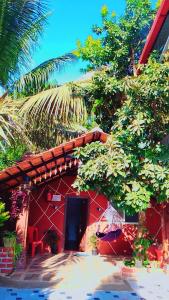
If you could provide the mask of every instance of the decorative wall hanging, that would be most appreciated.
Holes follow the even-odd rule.
[[[14,190],[12,191],[11,202],[11,213],[10,211],[11,218],[15,218],[14,219],[19,217],[19,215],[23,213],[24,208],[27,208],[28,204],[28,192],[20,189],[18,190]]]

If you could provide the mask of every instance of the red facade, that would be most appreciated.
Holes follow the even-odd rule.
[[[78,166],[78,162],[73,155],[74,149],[95,141],[106,142],[108,136],[104,133],[97,130],[83,135],[73,140],[37,155],[34,155],[23,161],[18,163],[14,166],[0,172],[0,187],[3,192],[16,188],[21,185],[24,187],[24,176],[27,175],[33,189],[29,195],[30,199],[29,209],[25,209],[23,213],[18,220],[16,226],[16,230],[26,252],[28,238],[27,233],[27,227],[30,226],[38,227],[39,241],[44,241],[45,235],[47,230],[56,230],[57,234],[59,238],[58,243],[58,252],[62,252],[68,250],[65,245],[67,215],[67,211],[71,212],[67,207],[68,201],[71,197],[77,201],[83,198],[88,205],[86,220],[87,224],[80,235],[80,239],[78,251],[87,251],[91,250],[89,246],[89,239],[92,234],[96,233],[98,221],[108,205],[108,201],[105,196],[99,194],[95,191],[82,192],[79,196],[72,186],[76,176]],[[169,208],[161,209],[158,205],[154,205],[146,211],[146,223],[147,231],[152,235],[153,239],[161,243],[168,245],[169,235]],[[122,235],[116,240],[111,242],[99,241],[99,250],[100,254],[105,254],[118,256],[121,255],[131,255],[133,241],[136,237],[138,224],[123,224]],[[105,221],[101,223],[101,231],[107,226]],[[53,194],[55,197],[58,201],[51,201]],[[23,254],[23,261],[26,259]],[[82,208],[81,213],[85,211]],[[76,202],[77,206],[80,204]]]
[[[75,179],[75,176],[63,176],[48,183],[43,185],[30,194],[29,226],[34,226],[38,227],[39,234],[39,238],[43,239],[45,235],[45,231],[49,229],[55,229],[59,237],[58,244],[58,252],[64,251],[65,233],[66,211],[66,202],[67,197],[75,196],[75,197],[79,196],[76,192],[71,186]],[[90,191],[88,192],[82,192],[80,196],[89,200],[89,205],[86,231],[82,239],[79,250],[82,251],[89,251],[89,246],[88,242],[90,236],[97,230],[97,223],[101,215],[107,207],[107,199],[102,195],[100,195],[96,192]],[[106,242],[100,241],[99,246],[99,250],[100,254],[117,255],[130,255],[132,252],[132,244],[137,232],[137,224],[125,224],[123,227],[123,233],[120,238],[112,242]],[[160,242],[162,238],[161,223],[161,215],[159,209],[154,207],[148,209],[147,212],[146,225],[151,235]],[[47,201],[47,193],[50,189],[55,195],[61,195],[61,201],[57,202],[51,202]],[[103,221],[102,228],[105,224]]]

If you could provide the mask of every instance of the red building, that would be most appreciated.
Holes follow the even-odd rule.
[[[74,158],[73,153],[75,148],[82,147],[91,142],[98,141],[105,143],[108,137],[108,135],[98,130],[86,134],[54,148],[41,153],[37,155],[33,155],[5,170],[0,173],[0,191],[1,195],[8,195],[11,190],[18,189],[20,185],[23,189],[31,187],[29,195],[29,205],[24,209],[17,222],[16,228],[26,251],[27,239],[27,227],[33,226],[38,228],[39,240],[44,240],[47,230],[56,230],[58,237],[58,252],[73,250],[78,251],[89,251],[89,246],[88,242],[90,236],[96,232],[98,220],[107,207],[109,199],[95,191],[82,192],[79,195],[72,185],[77,175],[79,164],[78,160]],[[117,256],[122,255],[131,255],[132,251],[132,244],[137,232],[139,220],[135,218],[128,220],[126,216],[124,223],[121,236],[117,239],[111,242],[100,241],[99,250],[100,254],[108,254]],[[154,204],[146,212],[146,225],[149,232],[158,243],[164,243],[168,245],[169,237],[169,207],[162,208]],[[146,63],[149,55],[159,42],[161,34],[166,31],[166,25],[169,19],[169,0],[164,0],[158,13],[148,37],[146,44],[140,59],[140,63]],[[161,44],[166,45],[166,37]],[[76,229],[76,233],[71,230],[72,226]],[[102,221],[102,230],[105,225]],[[9,199],[6,199],[8,206]]]
[[[152,52],[152,51],[156,50],[161,54],[169,50],[169,1],[167,0],[163,0],[159,9],[156,16],[150,31],[147,37],[147,39],[139,61],[140,64],[144,64],[147,63],[149,57]]]
[[[20,235],[26,250],[27,230],[28,226],[38,227],[39,239],[44,240],[47,230],[56,230],[58,237],[58,252],[73,250],[78,251],[89,251],[89,238],[97,229],[97,223],[103,213],[106,209],[108,204],[108,199],[104,196],[95,191],[83,192],[79,194],[72,186],[77,174],[79,163],[73,156],[73,152],[75,148],[84,146],[88,143],[99,141],[103,143],[107,141],[107,135],[99,131],[92,131],[66,143],[44,152],[30,157],[5,170],[0,173],[0,183],[1,193],[4,194],[12,189],[16,189],[21,185],[24,189],[24,184],[32,186],[29,196],[29,208],[24,210],[23,214],[21,214],[16,226],[18,234]],[[118,256],[121,255],[131,255],[132,251],[132,244],[137,232],[138,219],[134,218],[126,219],[123,225],[123,232],[119,238],[111,242],[100,241],[99,246],[99,253]],[[162,222],[161,224],[162,214],[158,207],[154,206],[146,211],[147,218],[146,223],[149,231],[160,243],[162,240]],[[75,227],[76,234],[75,238],[70,237],[74,234],[70,228]],[[106,226],[106,222],[101,222],[101,229]],[[29,184],[24,181],[29,178]],[[71,242],[74,238],[74,243]]]

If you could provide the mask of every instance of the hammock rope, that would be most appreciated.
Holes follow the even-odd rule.
[[[103,241],[112,241],[117,239],[122,233],[122,225],[123,219],[120,215],[110,203],[108,203],[108,207],[107,208],[100,217],[97,225],[96,236]],[[106,232],[100,232],[100,224],[102,220],[103,216],[105,218],[108,224],[108,228],[107,228]]]

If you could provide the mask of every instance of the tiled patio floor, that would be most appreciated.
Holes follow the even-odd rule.
[[[169,275],[165,274],[159,268],[149,273],[144,269],[142,269],[137,273],[135,277],[123,277],[120,271],[120,261],[115,261],[112,257],[94,256],[80,256],[73,254],[61,254],[53,256],[47,255],[41,257],[37,256],[29,262],[27,269],[23,272],[17,270],[10,276],[8,276],[8,283],[0,281],[0,299],[7,300],[36,300],[40,299],[49,300],[65,300],[69,299],[76,300],[111,300],[115,299],[120,300],[169,300]]]
[[[74,300],[115,300],[139,300],[142,299],[135,294],[137,293],[132,293],[123,291],[119,292],[103,291],[87,292],[83,290],[63,291],[45,289],[41,290],[33,290],[27,289],[23,290],[13,289],[6,289],[2,288],[4,289],[0,289],[0,299],[7,300],[30,300],[28,299],[35,300],[43,299],[46,300],[65,300],[69,299]]]
[[[147,273],[143,268],[137,275],[135,279],[135,280],[128,278],[127,280],[130,285],[135,292],[143,299],[148,300],[169,300],[169,275],[164,274],[162,270],[158,269],[155,269],[150,272],[152,273]]]
[[[72,253],[66,254],[60,254],[52,256],[48,254],[41,256],[36,256],[34,259],[30,260],[26,270],[16,270],[10,277],[11,280],[17,281],[18,288],[21,284],[24,286],[28,287],[29,282],[30,283],[37,287],[47,287],[51,285],[60,289],[69,288],[74,289],[78,288],[83,289],[85,285],[88,289],[111,290],[115,288],[118,290],[130,291],[131,289],[128,283],[123,280],[116,262],[112,257],[97,256],[93,256],[89,255],[83,256],[76,254]]]

